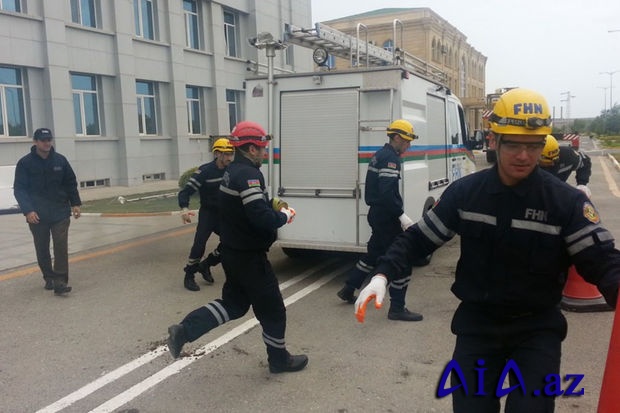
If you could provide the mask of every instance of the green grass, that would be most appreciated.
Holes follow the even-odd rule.
[[[124,196],[126,200],[124,204],[120,203],[118,197],[83,202],[81,209],[82,213],[114,213],[118,214],[145,213],[156,213],[174,211],[179,211],[177,192],[168,190],[169,191],[151,192]],[[189,207],[196,210],[199,206],[199,200],[197,196],[193,196]],[[156,194],[161,196],[154,197]]]
[[[620,148],[620,136],[616,135],[611,135],[607,136],[598,136],[597,139],[601,144],[603,148]]]

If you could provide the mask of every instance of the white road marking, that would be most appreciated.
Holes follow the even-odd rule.
[[[184,358],[175,362],[130,388],[92,410],[88,413],[109,413],[124,405],[143,393],[169,377],[179,372],[184,368],[254,327],[258,322],[257,318],[252,318],[217,339],[210,342],[195,351],[193,356]],[[346,264],[326,275],[284,300],[285,306],[290,305],[314,291],[330,281],[350,267],[350,264]]]
[[[160,356],[168,353],[167,345],[163,345],[102,376],[61,399],[37,411],[36,413],[55,413],[70,406],[80,400]],[[122,403],[129,401],[150,387],[179,371],[187,365],[197,360],[248,330],[258,323],[257,318],[252,318],[232,330],[193,352],[195,355],[181,359],[168,366],[157,373],[108,402],[109,403],[117,399],[121,396],[144,383],[153,383]],[[295,277],[280,284],[280,291],[290,287],[332,264],[337,260],[333,259],[326,261],[319,265],[309,269]],[[335,277],[339,272],[332,272],[294,295],[284,300],[285,305],[289,305],[318,288]],[[317,287],[300,296],[300,293],[317,284]],[[108,412],[114,410],[97,410],[108,403],[98,407],[94,412]],[[344,266],[336,270],[344,272]],[[325,282],[326,277],[331,277]],[[290,300],[295,297],[294,301]]]
[[[619,190],[617,185],[607,166],[604,161],[603,157],[599,157],[599,161],[601,165],[605,178],[608,184],[608,186],[612,194],[616,197],[620,197],[620,190]]]

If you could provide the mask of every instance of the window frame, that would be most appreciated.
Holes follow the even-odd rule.
[[[240,57],[240,43],[239,41],[240,37],[240,33],[239,14],[237,11],[230,9],[223,9],[224,34],[225,42],[226,56],[231,57]],[[227,22],[227,15],[233,17],[233,23]],[[231,35],[234,37],[231,43],[230,39]]]
[[[156,40],[155,27],[155,23],[156,7],[154,0],[134,0],[134,17],[135,35],[144,39],[151,40]],[[150,5],[150,10],[146,10],[150,13],[150,17],[146,22],[149,23],[148,29],[150,30],[149,36],[145,36],[145,23],[145,19],[143,7]]]
[[[197,50],[201,50],[202,48],[201,32],[200,27],[200,12],[198,0],[183,0],[183,6],[185,26],[186,42],[186,47]],[[188,10],[185,6],[190,3],[194,6],[194,10]]]
[[[237,90],[231,89],[226,89],[226,102],[228,111],[229,123],[230,130],[242,119],[241,106],[241,92]]]
[[[156,82],[145,80],[136,80],[136,92],[138,123],[138,132],[139,136],[154,136],[158,135],[158,130],[157,103],[157,86]],[[149,123],[146,117],[147,116],[146,112],[147,105],[144,104],[148,101],[152,101],[153,120],[152,124],[154,128],[153,134],[149,129]],[[138,90],[140,84],[147,86],[150,93],[140,93]]]
[[[26,78],[24,70],[18,67],[6,66],[0,65],[0,70],[5,69],[15,71],[15,75],[16,83],[4,83],[0,83],[0,137],[10,138],[13,137],[23,137],[27,136],[27,123],[26,101],[25,97],[26,91],[25,84]],[[15,116],[15,112],[20,118],[21,116],[18,134],[12,134],[10,118]],[[13,100],[17,100],[18,107],[13,107],[16,105],[9,105],[7,101],[7,89],[15,89],[16,93]]]
[[[7,0],[0,0],[0,10],[4,10],[4,11],[20,13],[23,11],[22,0],[16,0],[10,1],[11,5],[16,9],[11,9],[6,7],[5,5],[7,2]]]
[[[99,95],[99,77],[95,75],[83,73],[71,73],[71,79],[74,117],[76,116],[79,109],[79,119],[75,117],[76,136],[82,136],[86,137],[97,136],[101,136],[100,96]],[[90,116],[96,120],[97,133],[89,133],[89,126],[87,120],[88,118],[86,109],[89,101],[93,102],[96,106],[94,109],[94,113],[90,113]],[[74,76],[78,76],[91,79],[89,79],[94,88],[95,89],[88,89],[76,88],[74,85]],[[76,94],[79,100],[79,108],[76,109]],[[86,100],[85,98],[88,94],[92,100]],[[81,132],[77,130],[78,122],[81,129]]]
[[[203,134],[203,125],[202,115],[203,109],[203,91],[201,87],[189,85],[186,85],[186,98],[187,120],[187,130],[189,135],[199,135]],[[190,91],[195,91],[197,96],[188,96]],[[194,130],[195,123],[196,119],[198,123],[198,131]]]
[[[97,28],[99,27],[98,21],[97,4],[97,0],[70,0],[71,18],[72,22],[86,27]],[[83,10],[84,3],[87,3],[89,10],[91,12],[91,22],[85,23]],[[74,14],[76,11],[77,15]]]

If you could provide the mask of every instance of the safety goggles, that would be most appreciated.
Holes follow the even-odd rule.
[[[536,154],[538,152],[542,151],[545,145],[544,141],[527,143],[508,140],[502,138],[500,141],[500,148],[505,152],[511,154],[519,154],[525,151],[530,155]]]

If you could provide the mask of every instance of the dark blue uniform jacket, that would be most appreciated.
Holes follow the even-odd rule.
[[[456,234],[460,235],[461,254],[457,266],[452,291],[462,302],[497,308],[516,314],[531,311],[539,311],[559,305],[569,265],[574,263],[580,275],[597,286],[609,304],[615,307],[620,279],[620,252],[614,248],[614,238],[603,226],[596,210],[585,194],[537,167],[529,177],[512,188],[500,183],[497,166],[466,176],[451,184],[445,191],[438,202],[421,220],[399,236],[379,262],[375,272],[385,273],[389,279],[397,279],[410,261],[424,257],[449,240]]]
[[[365,202],[373,209],[380,211],[380,215],[388,219],[398,218],[403,212],[403,201],[399,191],[401,164],[400,157],[394,148],[389,144],[385,144],[381,149],[374,154],[369,164],[366,176],[365,187]]]
[[[259,168],[252,163],[248,158],[239,153],[228,167],[223,177],[219,195],[220,218],[221,216],[220,240],[223,246],[232,249],[246,251],[267,251],[276,239],[277,229],[286,223],[287,217],[283,212],[275,211],[272,207],[266,189],[264,178]]]
[[[185,186],[178,194],[178,202],[180,208],[189,208],[190,200],[191,195],[198,191],[200,195],[200,208],[216,212],[218,211],[218,207],[219,189],[225,169],[218,169],[215,159],[211,162],[201,165],[190,178]]]

